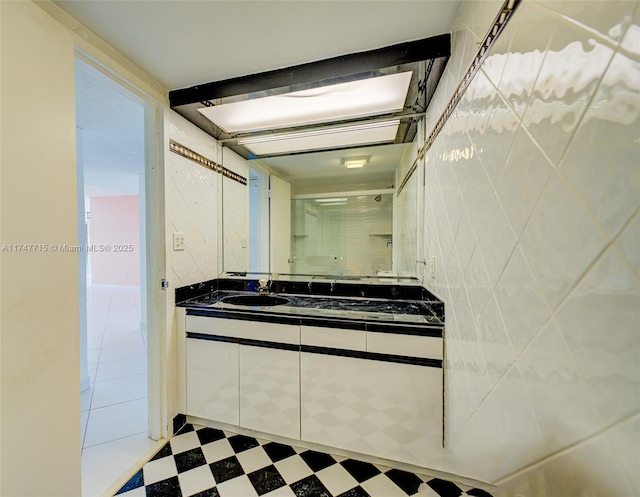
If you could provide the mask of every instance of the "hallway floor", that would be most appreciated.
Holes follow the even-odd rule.
[[[155,442],[147,438],[147,365],[146,332],[140,329],[140,295],[139,288],[100,286],[87,287],[88,341],[88,357],[90,381],[90,388],[81,393],[82,479],[84,497],[100,495],[141,457],[155,447]]]
[[[458,497],[462,496],[491,497],[486,491],[459,484],[337,456],[199,426],[187,425],[145,464],[116,495],[126,497],[248,497],[256,496],[275,497],[401,497],[409,495],[420,497]]]

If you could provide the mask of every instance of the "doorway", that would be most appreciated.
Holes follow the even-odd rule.
[[[153,366],[159,362],[153,345],[158,341],[159,287],[151,284],[157,275],[149,274],[148,267],[161,268],[152,252],[147,250],[148,243],[159,239],[158,196],[153,187],[159,174],[156,153],[157,108],[79,55],[76,59],[77,184],[78,192],[78,258],[80,282],[81,422],[83,496],[100,495],[133,464],[156,445],[150,436],[158,438],[160,407],[153,399],[159,398],[159,381],[151,381],[159,372]]]

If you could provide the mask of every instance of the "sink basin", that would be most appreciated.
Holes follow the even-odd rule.
[[[223,298],[221,302],[234,305],[251,306],[272,306],[285,304],[290,301],[287,299],[282,297],[267,295],[236,295]]]

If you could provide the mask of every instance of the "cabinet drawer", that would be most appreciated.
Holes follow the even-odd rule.
[[[367,352],[371,352],[414,357],[443,360],[443,339],[439,337],[433,337],[414,335],[408,335],[389,333],[372,332],[367,331]]]
[[[299,326],[274,323],[201,316],[186,316],[186,332],[197,333],[236,338],[242,338],[279,343],[300,344],[300,335]]]
[[[301,326],[301,344],[306,345],[353,350],[360,351],[366,351],[366,332],[362,330],[357,330],[337,328],[328,328],[312,326]]]
[[[241,321],[227,319],[206,317],[204,316],[191,316],[187,315],[186,320],[186,331],[220,336],[233,337],[237,338],[241,336],[243,331],[243,322]]]

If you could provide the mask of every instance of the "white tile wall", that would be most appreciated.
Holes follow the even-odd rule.
[[[523,0],[426,157],[424,232],[426,257],[437,257],[437,277],[423,280],[445,300],[447,315],[447,354],[446,369],[448,458],[440,468],[501,485],[497,495],[633,495],[639,492],[640,426],[640,255],[640,140],[640,5],[638,1],[599,1]],[[502,3],[476,0],[463,3],[454,31],[452,55],[430,110],[444,108],[468,60]],[[411,257],[410,248],[402,246],[400,259]]]
[[[167,230],[168,266],[171,270],[169,278],[173,288],[216,278],[222,271],[248,270],[249,202],[248,187],[201,166],[175,153],[166,152],[165,202],[166,206]],[[216,140],[200,130],[171,110],[168,114],[168,137],[248,179],[248,162],[227,148],[222,151]],[[172,251],[172,237],[174,232],[185,233],[185,251]],[[242,238],[247,239],[247,247],[242,247]]]
[[[633,492],[627,482],[624,468],[604,436],[600,436],[589,439],[568,452],[561,453],[549,459],[547,463],[535,466],[532,470],[527,472],[512,479],[501,486],[501,494],[512,496],[536,496],[540,495],[561,496],[591,495],[617,497],[627,497],[638,495],[637,490]],[[637,456],[634,471],[637,475]],[[633,454],[633,447],[625,446]],[[637,432],[628,434],[636,437]]]
[[[207,169],[190,160],[167,150],[165,154],[165,205],[167,248],[167,267],[171,269],[168,278],[174,288],[215,278],[222,271],[218,264],[219,252],[218,232],[219,220],[219,194],[222,184],[222,176],[218,173]],[[219,162],[216,141],[172,111],[168,111],[168,137],[213,161]],[[183,233],[185,237],[185,251],[173,251],[173,232]]]

